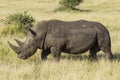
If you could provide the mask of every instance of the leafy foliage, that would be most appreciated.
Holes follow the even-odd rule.
[[[4,23],[7,27],[3,29],[2,33],[7,34],[7,33],[11,34],[18,33],[24,33],[23,28],[26,24],[28,27],[32,27],[34,24],[35,20],[30,14],[29,15],[27,11],[25,11],[23,12],[18,13],[7,15],[9,16],[5,17],[7,18],[1,21],[4,22]]]
[[[59,2],[61,6],[59,9],[65,9],[63,10],[72,9],[72,10],[77,9],[75,7],[79,5],[83,0],[62,0]]]

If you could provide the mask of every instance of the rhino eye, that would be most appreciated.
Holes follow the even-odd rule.
[[[29,45],[28,47],[30,47]]]

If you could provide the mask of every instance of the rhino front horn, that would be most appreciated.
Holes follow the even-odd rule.
[[[17,43],[19,46],[23,45],[24,43],[16,39],[14,39]]]
[[[8,41],[8,43],[11,49],[13,49],[18,55],[20,52],[20,51],[19,47],[17,47],[13,45]]]

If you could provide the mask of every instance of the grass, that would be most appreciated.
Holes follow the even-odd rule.
[[[17,56],[9,47],[7,43],[8,40],[16,44],[12,39],[17,38],[23,41],[24,41],[25,38],[23,36],[19,36],[19,34],[15,36],[10,35],[1,35],[0,38],[0,80],[120,80],[120,47],[120,36],[119,38],[120,30],[120,25],[119,27],[120,21],[120,4],[119,6],[120,2],[119,0],[114,0],[110,1],[106,0],[84,0],[84,2],[79,6],[77,6],[81,9],[77,11],[71,11],[67,12],[67,11],[58,12],[54,12],[54,10],[57,6],[59,0],[10,0],[12,1],[4,0],[0,0],[0,19],[3,19],[10,14],[12,14],[20,11],[20,12],[28,10],[29,13],[33,15],[37,21],[53,19],[57,19],[66,21],[70,21],[82,19],[96,21],[103,23],[107,28],[109,31],[111,36],[112,46],[112,51],[116,59],[112,62],[107,61],[104,56],[105,56],[103,52],[99,52],[98,55],[99,60],[97,61],[91,61],[87,60],[88,55],[88,51],[84,54],[80,55],[76,55],[62,54],[61,59],[59,63],[54,62],[52,59],[51,55],[48,56],[48,61],[44,62],[41,61],[40,56],[40,50],[37,51],[35,55],[34,55],[30,58],[26,60],[20,60]],[[0,23],[0,34],[6,27],[4,24]]]

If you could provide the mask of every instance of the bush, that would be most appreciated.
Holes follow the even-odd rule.
[[[3,29],[2,33],[5,34],[9,34],[20,33],[24,33],[23,27],[26,25],[31,28],[31,26],[32,28],[35,22],[35,19],[29,14],[27,13],[29,12],[24,11],[24,12],[12,14],[8,15],[4,20],[1,21],[4,22],[4,23],[7,27]]]
[[[83,0],[62,0],[59,2],[61,6],[62,7],[58,8],[62,10],[63,8],[64,10],[69,9],[73,9],[71,10],[77,9],[75,7],[80,4]]]

